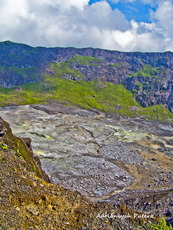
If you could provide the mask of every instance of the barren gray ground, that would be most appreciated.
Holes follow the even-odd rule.
[[[13,133],[21,137],[28,137],[32,139],[32,146],[34,153],[39,155],[44,170],[49,176],[52,182],[77,191],[93,199],[106,199],[120,191],[135,189],[164,189],[172,187],[173,177],[173,135],[173,125],[139,119],[108,118],[103,113],[84,110],[73,107],[69,107],[59,104],[44,105],[9,107],[0,109],[0,116],[10,123]]]

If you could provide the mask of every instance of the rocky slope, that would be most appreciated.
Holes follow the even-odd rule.
[[[107,203],[106,202],[96,203],[89,201],[77,192],[73,192],[60,186],[49,183],[45,173],[41,170],[39,160],[34,157],[32,152],[30,143],[28,139],[23,139],[18,138],[13,135],[9,126],[5,121],[0,118],[0,201],[0,228],[4,230],[7,229],[46,229],[81,229],[85,230],[96,229],[115,230],[126,229],[134,229],[140,225],[142,229],[146,229],[149,220],[156,223],[156,218],[148,212],[145,213],[132,210],[120,202],[119,204]],[[161,195],[162,200],[168,200],[168,198],[171,194],[171,190],[165,190]],[[171,200],[165,203],[166,209],[171,201]],[[155,194],[155,201],[161,198]]]
[[[173,126],[168,123],[145,121],[141,119],[128,119],[108,117],[103,113],[96,111],[89,111],[75,107],[65,106],[61,104],[49,104],[45,105],[40,105],[12,107],[1,108],[0,115],[10,123],[14,133],[18,136],[32,139],[32,146],[35,156],[39,156],[42,167],[53,183],[60,185],[73,191],[77,191],[86,196],[92,201],[100,201],[97,207],[102,207],[105,205],[109,211],[123,205],[133,210],[134,213],[143,212],[148,215],[166,216],[169,221],[172,221],[173,213],[172,207],[173,202],[172,198],[173,166],[172,158],[173,154],[173,145],[172,140]],[[105,209],[100,208],[94,215],[105,212]],[[104,226],[103,220],[98,224],[103,224],[101,229],[110,229]],[[117,218],[110,221],[116,226],[114,222]],[[126,226],[121,229],[131,229]],[[85,229],[95,229],[93,227]],[[50,185],[51,189],[55,187]],[[116,227],[112,229],[120,229]]]
[[[120,205],[97,204],[97,205],[87,200],[78,193],[63,188],[49,183],[44,180],[45,176],[44,172],[39,169],[38,159],[36,164],[31,152],[28,148],[24,141],[15,137],[12,133],[7,123],[0,119],[0,181],[0,228],[3,229],[122,229],[117,226],[121,225],[123,229],[132,229],[140,223],[145,222],[139,218],[134,220],[133,211]],[[109,217],[102,218],[98,217],[104,214],[108,216],[112,214],[120,215],[127,214],[128,211],[130,217],[121,221],[117,219],[110,221]],[[35,169],[40,171],[39,177],[34,173]],[[15,143],[18,143],[16,148]],[[36,167],[33,169],[33,164]],[[30,162],[28,159],[29,156]]]
[[[172,52],[158,53],[145,53],[133,52],[129,53],[123,52],[105,50],[88,48],[81,49],[69,48],[49,48],[39,47],[35,48],[22,44],[18,44],[10,42],[0,42],[0,87],[8,88],[32,82],[42,81],[46,75],[53,77],[55,73],[54,69],[51,68],[50,63],[59,63],[60,67],[58,71],[59,77],[75,80],[83,79],[81,80],[91,81],[98,79],[116,84],[122,84],[128,89],[132,91],[137,101],[144,107],[158,104],[162,104],[171,111],[173,111],[173,67],[173,56]]]

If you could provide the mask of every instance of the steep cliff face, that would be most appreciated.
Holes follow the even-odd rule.
[[[123,84],[125,88],[131,91],[138,102],[144,107],[150,106],[151,105],[162,104],[172,112],[173,112],[173,104],[172,100],[173,90],[173,56],[172,52],[158,53],[146,53],[132,52],[130,53],[98,49],[86,48],[82,49],[68,48],[49,48],[39,47],[35,48],[22,44],[18,44],[10,42],[0,42],[0,86],[6,88],[28,83],[42,81],[46,74],[50,76],[55,76],[54,70],[50,67],[50,63],[59,63],[60,68],[58,77],[61,77],[76,80],[83,79],[81,80],[92,81],[98,79],[116,84]]]

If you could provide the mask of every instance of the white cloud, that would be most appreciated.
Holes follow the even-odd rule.
[[[27,5],[25,1],[26,0],[21,0],[16,2],[8,0],[7,1],[3,1],[3,2],[0,9],[0,25],[5,27],[6,26],[12,26],[10,27],[17,26],[19,24],[21,19],[23,18],[27,18],[28,14],[27,9]]]
[[[173,3],[172,5],[171,1],[163,1],[159,6],[157,10],[154,15],[155,19],[158,21],[158,25],[169,35],[172,37],[173,35]]]
[[[81,9],[85,8],[83,7],[87,5],[88,5],[89,0],[39,0],[35,1],[31,0],[32,4],[36,3],[34,4],[36,5],[40,5],[40,6],[45,4],[51,6],[55,7],[58,6],[65,9],[69,9],[71,7],[75,7]],[[29,0],[28,1],[29,3]]]
[[[102,1],[95,3],[90,6],[88,4],[89,0],[21,0],[16,1],[10,0],[0,0],[1,4],[0,13],[0,40],[9,40],[26,43],[35,46],[56,46],[95,47],[120,50],[125,51],[139,50],[140,51],[156,51],[173,50],[173,29],[173,15],[172,17],[173,7],[171,1],[160,0],[159,5],[156,12],[152,12],[152,23],[146,23],[144,22],[138,23],[133,20],[129,23],[123,14],[118,9],[112,10],[107,1]],[[141,0],[149,3],[154,2],[151,0]],[[119,0],[111,0],[115,2]]]
[[[77,0],[52,0],[52,4],[55,5],[59,5],[59,6],[64,8],[65,9],[69,9],[70,7],[74,7],[78,8],[82,10],[86,5],[88,5],[89,0],[79,0],[81,1]]]
[[[121,0],[109,0],[109,2],[113,3],[117,3]]]

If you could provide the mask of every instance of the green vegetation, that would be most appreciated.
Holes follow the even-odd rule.
[[[104,62],[104,61],[98,58],[94,58],[90,56],[86,56],[76,55],[66,61],[61,63],[51,63],[49,67],[53,71],[55,76],[58,77],[62,77],[66,75],[69,75],[74,77],[79,80],[79,79],[84,78],[83,74],[76,69],[69,68],[71,67],[69,66],[73,64],[84,65],[91,65],[96,66],[100,63]]]
[[[158,220],[160,221],[156,224],[150,223],[148,224],[148,228],[147,229],[151,230],[155,229],[160,230],[173,230],[172,226],[170,225],[171,226],[167,226],[166,221],[164,218],[162,220]]]
[[[9,149],[8,148],[8,146],[2,143],[0,143],[0,148],[4,149],[5,150]]]
[[[86,56],[76,55],[72,57],[66,61],[66,63],[71,64],[75,63],[76,64],[83,65],[87,65],[91,64],[89,65],[96,64],[94,65],[104,62],[104,60],[98,58],[94,58],[91,56]]]
[[[169,122],[169,118],[172,123],[173,121],[173,113],[172,113],[162,105],[156,105],[154,106],[150,106],[152,107],[143,108],[140,112],[139,110],[139,115],[143,115],[145,118],[146,119],[158,120],[163,121],[168,120]]]
[[[16,156],[20,157],[21,156],[25,159],[27,163],[27,167],[33,171],[38,177],[42,177],[42,172],[40,168],[36,166],[37,164],[37,162],[33,160],[33,154],[30,150],[26,148],[26,144],[19,138],[13,135],[9,126],[7,122],[3,121],[3,124],[6,130],[4,137],[3,135],[3,140],[5,144],[0,145],[3,149],[8,149],[8,147],[16,152]]]
[[[53,102],[58,102],[70,105],[75,105],[84,108],[89,109],[93,108],[109,113],[136,117],[137,116],[142,116],[147,119],[151,119],[156,120],[173,122],[173,114],[166,109],[161,105],[154,106],[146,108],[142,108],[136,101],[133,97],[132,93],[124,88],[123,85],[114,85],[110,83],[104,82],[100,80],[96,80],[92,82],[81,81],[75,81],[61,78],[57,77],[52,77],[46,76],[44,81],[39,83],[30,83],[16,88],[6,89],[0,88],[0,106],[15,105],[44,103]]]
[[[20,155],[21,155],[20,151],[21,150],[17,149],[17,153]]]
[[[136,83],[137,88],[136,86],[132,91],[134,96],[138,93],[139,90],[143,89],[144,90],[143,87],[145,86],[143,85],[142,84],[142,83],[138,81]]]
[[[47,77],[44,83],[43,88],[48,92],[50,92],[48,87],[54,85],[54,89],[51,90],[53,100],[57,100],[61,102],[68,103],[76,105],[87,108],[93,108],[108,112],[114,110],[114,107],[120,104],[127,106],[138,106],[137,102],[133,98],[131,92],[127,90],[121,85],[114,85],[110,83],[106,83],[104,84],[99,80],[91,82],[81,81],[75,82],[71,80]]]
[[[56,77],[61,77],[68,74],[72,75],[76,78],[84,78],[84,77],[81,72],[80,72],[76,69],[70,69],[69,64],[68,62],[62,62],[64,63],[59,64],[61,63],[51,63],[50,67],[53,71]]]
[[[90,56],[86,56],[76,55],[66,61],[61,63],[54,63],[56,62],[51,63],[49,67],[53,72],[56,77],[62,77],[66,75],[68,75],[72,76],[76,79],[78,80],[84,78],[84,76],[81,72],[74,68],[70,68],[70,65],[74,64],[83,65],[91,65],[96,66],[100,63],[104,62],[104,61],[98,58],[94,58]]]
[[[123,65],[123,63],[117,63],[115,64],[109,64],[109,66],[114,67],[119,67]]]
[[[42,99],[42,95],[41,91],[39,94],[39,83],[30,83],[16,88],[16,87],[8,89],[3,89],[5,88],[0,87],[0,106],[14,105],[27,104],[33,104],[38,103],[43,101]]]
[[[141,84],[138,80],[136,83],[136,84],[140,90],[141,88],[142,90],[142,82]]]
[[[150,77],[151,77],[155,78],[158,74],[160,71],[158,67],[156,68],[155,68],[150,65],[143,65],[142,69],[140,69],[140,71],[136,73],[133,73],[131,76],[137,77],[141,75],[142,76],[145,78]]]
[[[92,108],[99,109],[106,112],[111,112],[116,110],[115,106],[122,106],[126,107],[133,106],[139,106],[133,97],[131,92],[127,90],[121,85],[114,85],[110,83],[103,83],[97,80],[92,82],[80,81],[75,82],[71,80],[58,78],[59,77],[53,78],[47,76],[42,83],[32,83],[24,85],[17,88],[7,89],[0,88],[0,94],[1,96],[0,101],[0,105],[4,106],[16,104],[31,104],[47,102],[53,101],[57,101],[61,102],[80,106],[84,108]]]

